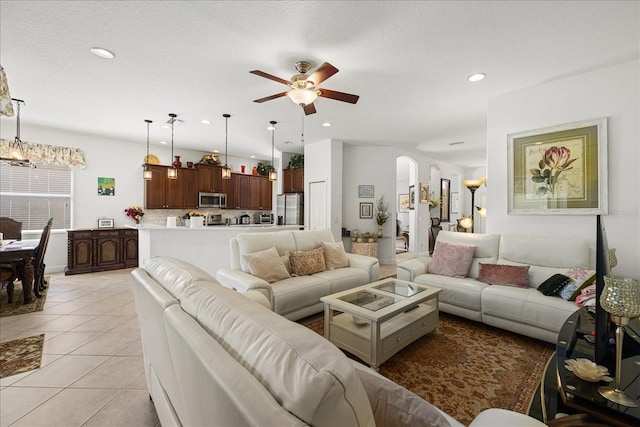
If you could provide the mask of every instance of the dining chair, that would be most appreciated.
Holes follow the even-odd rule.
[[[0,217],[0,230],[3,234],[3,239],[8,240],[21,240],[22,234],[22,222],[20,222],[8,217]]]
[[[44,228],[40,240],[38,247],[37,246],[33,260],[34,272],[34,285],[33,290],[36,297],[40,298],[40,292],[46,288],[44,277],[45,266],[44,259],[53,223],[53,218],[50,218]]]

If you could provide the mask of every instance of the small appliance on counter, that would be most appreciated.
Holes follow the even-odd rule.
[[[214,214],[208,213],[206,216],[206,224],[207,226],[220,225],[224,225],[224,222],[222,218],[222,214]]]
[[[251,219],[250,215],[246,214],[242,214],[240,217],[240,224],[251,224]]]
[[[255,220],[254,220],[256,224],[272,224],[273,222],[273,215],[269,213],[261,212],[259,212],[255,214]]]

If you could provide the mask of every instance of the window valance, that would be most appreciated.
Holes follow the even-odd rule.
[[[24,156],[35,164],[85,168],[85,158],[82,149],[42,144],[30,143],[22,141],[22,145]],[[4,139],[0,139],[0,157],[9,157],[9,145],[10,141]]]

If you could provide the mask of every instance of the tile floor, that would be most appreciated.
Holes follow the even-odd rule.
[[[160,426],[153,404],[149,399],[144,376],[139,325],[129,281],[130,270],[65,276],[61,273],[51,274],[51,282],[44,310],[40,312],[0,318],[0,342],[45,333],[45,339],[41,369],[0,379],[0,426],[58,426],[62,427],[87,426]]]

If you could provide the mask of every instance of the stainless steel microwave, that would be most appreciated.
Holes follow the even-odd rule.
[[[223,193],[211,193],[199,192],[198,203],[199,208],[226,208],[227,195]]]

